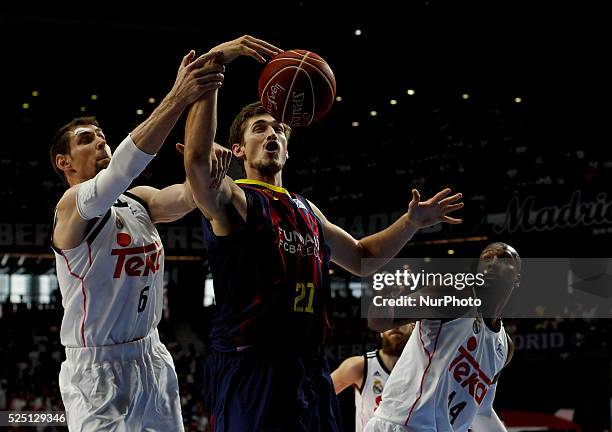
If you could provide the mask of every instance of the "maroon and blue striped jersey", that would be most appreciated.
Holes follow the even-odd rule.
[[[245,223],[238,231],[227,236],[215,236],[208,221],[204,219],[204,233],[208,248],[208,257],[213,278],[216,308],[212,322],[211,341],[213,348],[220,351],[239,351],[250,348],[273,347],[308,352],[316,351],[328,341],[331,329],[328,308],[330,294],[329,273],[330,252],[325,243],[322,224],[306,199],[285,189],[254,180],[236,180],[244,191],[247,203],[247,215]]]

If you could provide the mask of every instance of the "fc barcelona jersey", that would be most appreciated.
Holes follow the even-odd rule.
[[[285,189],[254,180],[237,180],[236,182],[244,191],[247,203],[247,215],[245,223],[238,231],[227,236],[216,236],[213,232],[210,223],[204,218],[204,233],[208,246],[209,261],[213,278],[216,306],[211,332],[211,342],[214,349],[227,352],[266,347],[310,352],[316,350],[329,339],[331,325],[327,308],[330,295],[329,272],[330,249],[325,245],[322,225],[306,199]]]

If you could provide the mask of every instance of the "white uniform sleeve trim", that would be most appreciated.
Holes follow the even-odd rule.
[[[82,183],[78,187],[76,200],[77,210],[82,219],[87,220],[102,216],[113,204],[116,200],[129,186],[132,182],[146,167],[155,156],[144,152],[135,145],[129,134],[116,149],[107,168],[102,170],[93,178]]]

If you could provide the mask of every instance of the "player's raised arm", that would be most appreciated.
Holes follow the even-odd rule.
[[[206,217],[211,220],[225,219],[225,206],[230,202],[233,188],[233,183],[230,178],[225,176],[231,159],[231,151],[217,153],[214,149],[214,141],[217,123],[216,116],[216,107],[217,91],[195,102],[191,108],[186,122],[185,139],[185,169],[187,177],[192,187],[193,196],[197,205]]]
[[[231,229],[231,225],[227,211],[227,205],[233,202],[236,209],[243,221],[246,217],[246,200],[242,191],[226,174],[231,157],[230,151],[214,145],[217,123],[216,112],[217,94],[215,90],[198,101],[191,108],[187,121],[185,135],[185,169],[192,188],[193,195],[196,203],[205,216],[212,222],[216,233],[221,234],[227,234]],[[272,56],[281,50],[266,42],[249,36],[242,37],[222,44],[212,49],[211,53],[219,53],[218,62],[227,63],[242,55],[252,57],[261,62],[265,61],[263,55]]]
[[[112,157],[104,135],[99,127],[93,122],[69,126],[58,135],[52,148],[52,161],[57,171],[62,173],[70,187],[58,203],[54,233],[54,242],[57,247],[65,249],[72,248],[81,242],[88,220],[104,215],[119,196],[144,169],[158,151],[185,108],[208,91],[219,86],[223,77],[220,73],[222,66],[206,63],[214,58],[214,54],[209,54],[193,62],[193,50],[182,59],[173,88],[149,117],[132,131],[117,148]],[[78,154],[60,148],[62,143],[67,141],[68,149],[73,148],[78,150]],[[87,163],[79,162],[84,156],[89,158]]]
[[[413,196],[408,207],[408,211],[390,226],[379,232],[357,240],[341,228],[329,221],[317,207],[311,204],[315,212],[322,222],[326,239],[331,249],[331,260],[355,275],[364,276],[371,274],[391,259],[397,255],[418,230],[443,222],[451,224],[461,224],[461,219],[451,218],[448,214],[463,207],[464,203],[458,202],[462,196],[461,192],[448,197],[452,189],[447,188],[439,192],[433,197],[425,201],[421,201],[419,192],[414,188],[412,192]],[[376,267],[370,264],[363,268],[361,260],[365,258],[377,258]]]

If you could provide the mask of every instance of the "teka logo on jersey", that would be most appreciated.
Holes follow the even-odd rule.
[[[154,273],[159,271],[162,253],[162,249],[161,245],[155,242],[148,245],[137,247],[125,247],[131,245],[131,237],[126,233],[117,233],[117,242],[121,248],[111,249],[111,255],[118,256],[113,278],[119,278],[125,268],[126,276],[148,276],[149,272]]]
[[[479,362],[469,353],[477,348],[477,342],[476,338],[472,336],[467,343],[467,349],[461,345],[458,350],[459,354],[452,361],[448,370],[452,372],[453,377],[463,388],[468,387],[469,394],[480,404],[484,398],[492,381],[480,368]]]

